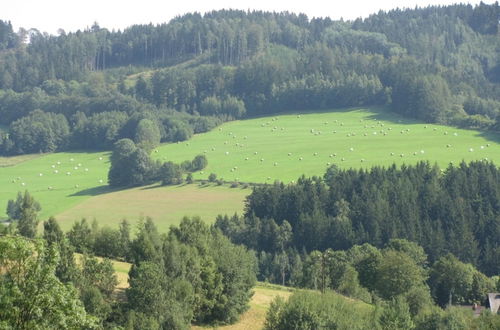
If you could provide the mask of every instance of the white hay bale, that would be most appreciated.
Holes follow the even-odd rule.
[[[39,173],[39,176],[42,177],[43,175],[43,173]]]

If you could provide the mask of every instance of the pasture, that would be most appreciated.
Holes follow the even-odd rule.
[[[18,192],[28,190],[43,207],[39,217],[45,221],[49,216],[57,214],[77,204],[91,196],[110,191],[107,185],[107,174],[109,166],[109,152],[66,152],[60,153],[37,155],[25,155],[14,157],[0,158],[0,164],[7,167],[0,167],[0,219],[5,217],[5,208],[9,199],[15,199]]]
[[[206,154],[208,161],[207,169],[193,174],[195,179],[207,179],[210,173],[216,173],[218,177],[228,181],[271,183],[275,181],[292,182],[302,175],[323,175],[328,166],[335,164],[342,168],[368,168],[375,165],[410,164],[422,160],[437,162],[443,169],[451,162],[457,164],[463,160],[491,160],[498,164],[500,160],[500,136],[482,132],[424,123],[406,119],[381,109],[372,108],[368,109],[352,109],[304,114],[297,113],[229,122],[207,133],[196,135],[188,141],[162,145],[152,152],[152,158],[180,163],[185,160],[192,160],[197,154]],[[74,221],[84,217],[91,221],[95,218],[102,224],[114,225],[124,218],[132,222],[143,216],[152,216],[163,231],[171,224],[176,223],[185,215],[199,215],[207,221],[212,221],[215,214],[240,212],[243,208],[242,200],[251,190],[232,189],[221,187],[195,188],[190,192],[184,191],[182,187],[158,188],[145,187],[115,192],[107,186],[107,174],[109,167],[109,152],[65,152],[51,154],[10,157],[0,157],[0,219],[5,218],[5,208],[9,199],[14,199],[19,191],[28,190],[42,206],[40,217],[43,221],[52,215],[59,217],[63,228],[68,229]],[[210,198],[220,198],[224,199],[215,202]]]
[[[432,163],[437,162],[441,168],[446,168],[451,161],[456,164],[463,160],[467,161],[484,159],[500,163],[500,136],[493,135],[472,130],[459,129],[441,125],[427,124],[407,119],[381,109],[351,109],[305,114],[289,114],[245,120],[229,122],[207,133],[197,135],[188,141],[163,145],[153,152],[153,158],[178,162],[192,159],[198,154],[205,154],[208,160],[208,167],[194,174],[194,179],[206,179],[211,172],[227,181],[252,182],[272,182],[276,181],[291,182],[303,174],[307,176],[322,175],[328,166],[335,164],[342,168],[368,168],[376,165],[409,164],[422,160],[428,160]]]
[[[125,217],[131,224],[133,229],[138,219],[148,216],[153,219],[160,232],[167,232],[171,225],[178,225],[184,216],[200,216],[205,222],[212,223],[218,214],[227,214],[231,215],[235,213],[242,214],[244,205],[244,199],[251,191],[250,189],[230,188],[226,186],[201,186],[192,183],[191,185],[169,186],[154,186],[140,187],[112,192],[91,197],[71,208],[55,216],[64,231],[69,230],[75,221],[84,218],[90,221],[96,219],[101,226],[106,225],[117,229],[119,224]]]

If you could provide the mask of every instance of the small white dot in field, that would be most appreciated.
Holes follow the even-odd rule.
[[[229,155],[229,152],[227,151],[224,153],[227,155]]]
[[[52,190],[53,189],[50,185],[48,188],[48,190]]]
[[[470,147],[469,152],[473,152],[474,151],[472,147],[471,149]]]
[[[327,162],[326,165],[329,166],[330,166],[330,162]]]
[[[254,155],[257,155],[258,152],[256,151],[255,150]]]
[[[85,172],[88,172],[88,168],[85,168]]]
[[[354,148],[352,147],[348,150],[352,152],[353,150],[354,152]]]
[[[341,158],[341,161],[345,161],[345,158]]]
[[[74,167],[74,170],[78,170],[78,167]]]
[[[484,146],[480,146],[481,149],[484,149]]]
[[[76,183],[75,188],[79,188],[79,185],[77,184]]]
[[[289,156],[293,155],[289,152],[288,155]]]
[[[264,158],[261,158],[260,161],[263,162],[264,160]]]
[[[394,154],[394,152],[391,152],[390,155],[393,156]]]
[[[417,152],[414,152],[413,155],[416,156],[417,154]]]
[[[377,132],[373,132],[373,135],[377,135]]]
[[[71,172],[67,172],[66,175],[71,175]]]
[[[39,173],[39,176],[42,177],[44,175],[41,173]]]
[[[333,156],[333,154],[330,154],[329,157],[332,158]]]
[[[70,161],[73,162],[75,160],[72,158],[70,158]]]
[[[215,151],[215,147],[214,148],[213,146],[212,151]]]
[[[489,147],[490,146],[489,142],[487,145],[486,143],[486,147]]]
[[[58,173],[58,170],[55,170],[53,171],[55,175],[56,174]]]
[[[486,161],[488,161],[488,158],[486,157],[483,159]]]
[[[78,163],[77,166],[80,167],[82,166],[81,163]]]
[[[400,154],[400,157],[404,157],[404,154]]]
[[[425,153],[424,150],[421,150],[420,153],[423,154]]]
[[[447,144],[446,147],[449,148],[452,146],[449,144]]]
[[[303,157],[301,157],[300,156],[299,161],[302,161],[303,159]]]
[[[246,156],[245,160],[249,160],[248,156],[247,158]]]
[[[100,157],[99,156],[99,160],[102,160],[104,158]]]
[[[59,161],[58,160],[57,165],[60,165],[62,163]]]
[[[103,183],[103,180],[101,179],[100,178],[99,183]]]
[[[359,160],[362,162],[364,162],[364,159]]]
[[[457,134],[455,131],[454,136],[458,136],[458,132]]]
[[[276,162],[275,161],[274,166],[277,166],[279,164]]]
[[[52,168],[55,168],[55,165],[51,165]]]
[[[336,131],[335,129],[333,132],[334,134],[338,132]]]
[[[312,155],[317,156],[317,152],[316,152]]]
[[[446,131],[445,130],[444,135],[447,135],[449,133]]]
[[[23,182],[23,183],[20,184],[23,186],[27,185]]]

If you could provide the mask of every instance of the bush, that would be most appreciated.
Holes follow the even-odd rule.
[[[209,182],[215,182],[217,178],[217,175],[215,173],[211,173],[208,178]]]

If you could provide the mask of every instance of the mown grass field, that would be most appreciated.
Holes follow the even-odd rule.
[[[217,186],[211,185],[202,187],[196,184],[163,187],[153,186],[141,187],[108,193],[91,197],[64,212],[57,214],[56,218],[64,231],[69,230],[74,221],[84,217],[88,220],[96,219],[102,225],[106,225],[117,228],[122,219],[126,218],[134,229],[136,221],[142,217],[148,216],[152,217],[160,232],[167,232],[171,225],[177,225],[184,216],[200,216],[204,221],[209,223],[213,222],[218,214],[241,214],[243,210],[245,197],[250,193],[251,189],[231,188],[224,186]]]
[[[26,155],[14,157],[0,158],[0,219],[5,217],[5,208],[9,199],[14,199],[19,191],[28,190],[42,206],[40,218],[46,220],[50,215],[55,215],[74,206],[91,196],[111,191],[107,185],[107,174],[109,166],[109,152],[67,152],[61,153],[38,155]]]
[[[458,129],[441,125],[427,124],[406,119],[381,109],[348,109],[350,110],[304,114],[291,114],[229,122],[210,132],[194,136],[191,140],[180,143],[161,145],[152,157],[179,162],[193,158],[198,154],[205,154],[208,159],[208,167],[193,176],[197,179],[205,179],[213,172],[227,181],[254,182],[272,182],[276,180],[291,182],[303,174],[307,176],[322,175],[330,164],[336,164],[343,168],[371,167],[375,165],[408,164],[423,160],[437,162],[443,169],[451,162],[457,163],[464,160],[488,159],[500,163],[500,136],[487,134],[472,130]]]
[[[179,162],[192,159],[199,154],[205,154],[208,159],[208,168],[194,174],[195,179],[207,179],[212,172],[226,181],[255,182],[259,183],[276,181],[291,182],[300,176],[323,175],[328,165],[335,164],[343,168],[371,167],[375,165],[408,164],[423,160],[438,163],[443,169],[451,162],[486,159],[500,163],[500,136],[476,131],[423,123],[406,119],[381,109],[348,109],[306,114],[288,114],[225,123],[213,131],[195,136],[187,142],[160,145],[152,154],[154,158]],[[0,219],[5,218],[5,209],[8,199],[14,199],[18,191],[29,190],[42,205],[40,218],[44,220],[53,215],[60,216],[62,225],[66,230],[73,221],[86,216],[90,221],[96,218],[100,223],[114,225],[124,217],[133,222],[141,216],[152,216],[165,231],[171,223],[176,223],[185,215],[199,215],[207,221],[213,220],[214,209],[219,210],[215,214],[241,210],[240,198],[250,190],[221,188],[224,201],[215,204],[208,196],[216,195],[213,187],[187,193],[180,188],[160,188],[156,189],[140,188],[124,191],[113,191],[107,185],[107,174],[109,167],[109,152],[69,152],[43,155],[30,155],[0,158]],[[171,197],[170,192],[179,192],[178,197]],[[154,197],[157,192],[163,197],[159,199]],[[199,194],[204,190],[207,194]]]

